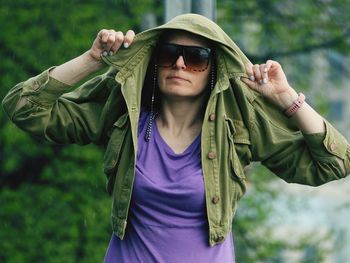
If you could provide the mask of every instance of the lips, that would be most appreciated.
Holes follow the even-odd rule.
[[[172,76],[168,76],[167,79],[173,80],[177,80],[188,81],[190,81],[186,79],[179,76],[174,75]]]

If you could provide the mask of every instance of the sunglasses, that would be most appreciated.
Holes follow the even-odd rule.
[[[182,56],[187,69],[193,71],[200,72],[205,71],[208,67],[210,59],[211,53],[211,49],[203,47],[195,46],[187,46],[169,43],[162,43],[157,46],[156,52],[156,63],[161,67],[173,67],[180,55]]]

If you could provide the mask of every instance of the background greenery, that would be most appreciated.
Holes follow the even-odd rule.
[[[105,189],[105,181],[102,171],[102,150],[94,146],[51,146],[35,140],[15,127],[0,110],[0,262],[12,263],[25,262],[102,262],[109,240],[111,232],[109,217],[110,211],[110,201]],[[59,1],[47,0],[0,0],[0,59],[0,100],[4,97],[8,90],[17,83],[37,74],[50,66],[62,63],[80,54],[89,48],[97,32],[102,28],[114,28],[125,32],[129,28],[140,31],[143,14],[153,12],[159,24],[163,22],[163,0],[135,0],[131,1],[93,0],[84,1],[74,0]],[[349,53],[349,2],[344,0],[289,1],[249,0],[217,0],[217,21],[256,64],[270,58],[285,61],[290,81],[304,91],[310,83],[309,74],[312,69],[308,55],[316,50],[326,49],[343,56]],[[275,178],[259,166],[248,171],[252,185],[247,196],[242,200],[234,225],[235,246],[238,262],[281,262],[283,251],[290,249],[304,253],[303,262],[322,262],[328,252],[320,244],[332,238],[332,231],[325,235],[305,234],[296,245],[274,237],[272,229],[275,222],[269,219],[274,212],[274,201],[282,194],[271,189],[269,183]],[[340,62],[336,65],[340,71],[346,66]]]

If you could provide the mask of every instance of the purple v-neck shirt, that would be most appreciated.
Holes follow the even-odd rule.
[[[113,234],[105,258],[105,263],[130,263],[143,262],[150,263],[154,262],[165,263],[191,263],[195,262],[208,263],[234,263],[234,254],[232,236],[228,237],[224,243],[210,247],[208,240],[208,223],[206,215],[204,184],[201,162],[201,139],[200,134],[183,153],[177,154],[170,148],[160,135],[155,122],[153,124],[150,141],[145,143],[144,136],[149,114],[143,110],[140,117],[138,143],[138,150],[134,186],[125,238],[121,240]]]

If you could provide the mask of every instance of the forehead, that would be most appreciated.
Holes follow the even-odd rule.
[[[200,36],[186,31],[178,30],[170,30],[172,31],[168,31],[163,35],[162,40],[163,42],[179,44],[186,45],[192,45],[206,47],[210,47],[210,41]]]

